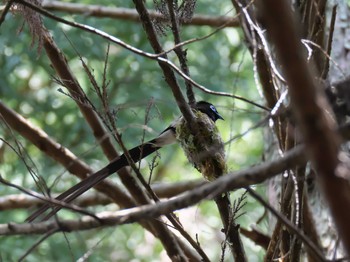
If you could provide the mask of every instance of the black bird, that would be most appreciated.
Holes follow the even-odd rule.
[[[56,199],[68,203],[72,201],[88,190],[93,187],[106,178],[129,164],[125,154],[123,154],[111,162],[105,167],[91,175],[58,196]],[[133,148],[128,151],[131,158],[134,162],[137,162],[151,154],[166,145],[174,143],[176,140],[176,125],[181,122],[182,116],[176,120],[156,138]],[[214,122],[219,119],[223,119],[223,118],[212,104],[204,101],[201,101],[196,103],[195,109],[205,114]],[[49,204],[45,204],[26,219],[27,222],[31,222],[51,207]],[[46,220],[58,211],[61,207],[57,207],[43,219]]]

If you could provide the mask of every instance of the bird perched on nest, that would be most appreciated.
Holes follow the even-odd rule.
[[[194,110],[196,118],[199,128],[197,136],[194,136],[188,128],[183,116],[177,119],[156,138],[130,149],[128,152],[133,161],[137,162],[166,145],[173,143],[178,140],[183,148],[189,160],[204,176],[207,180],[211,181],[226,172],[225,156],[223,144],[215,123],[219,119],[223,119],[216,109],[214,105],[205,101],[201,101],[196,103]],[[60,195],[55,199],[69,203],[85,192],[112,174],[124,167],[130,165],[127,158],[124,154],[111,162],[105,167],[91,175],[66,191]],[[26,219],[29,222],[33,221],[51,207],[49,204],[45,204],[30,216]],[[60,207],[54,207],[56,208],[43,219],[46,220],[60,210]]]

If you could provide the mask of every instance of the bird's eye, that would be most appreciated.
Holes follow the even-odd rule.
[[[214,112],[218,112],[217,111],[214,105],[210,105],[210,109]]]

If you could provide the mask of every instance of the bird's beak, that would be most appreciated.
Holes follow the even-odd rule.
[[[224,119],[219,113],[218,115],[217,113],[218,119],[224,120]]]

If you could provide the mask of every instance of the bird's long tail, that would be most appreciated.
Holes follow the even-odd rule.
[[[105,167],[89,176],[77,184],[67,190],[54,199],[69,203],[81,195],[85,192],[99,183],[105,179],[112,174],[116,172],[122,168],[129,165],[129,163],[125,155],[125,153],[111,162]],[[135,162],[137,162],[161,148],[156,146],[155,147],[156,139],[150,141],[135,147],[128,151],[131,158]],[[33,221],[47,211],[53,205],[49,204],[45,204],[37,210],[26,219],[26,222],[31,222]],[[58,206],[54,206],[52,211],[45,216],[42,220],[46,220],[51,217],[62,208]]]

